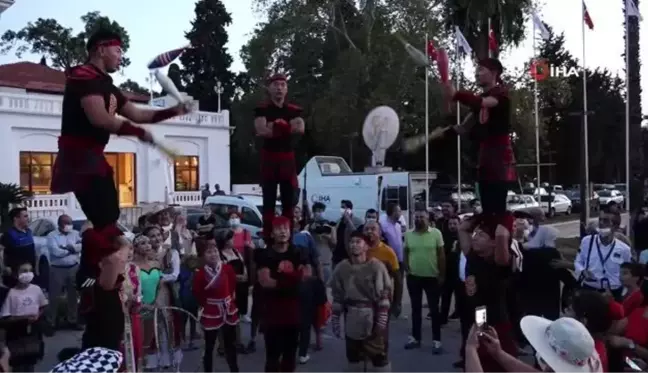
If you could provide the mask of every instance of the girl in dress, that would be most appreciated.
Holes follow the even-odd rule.
[[[236,327],[239,321],[237,308],[235,303],[236,275],[233,268],[222,261],[214,237],[209,237],[204,241],[205,247],[200,253],[205,265],[194,274],[193,292],[199,304],[203,309],[200,321],[204,329],[205,343],[203,362],[205,372],[213,372],[213,352],[219,333],[224,335],[223,341],[226,360],[231,372],[238,372],[236,341]]]
[[[146,359],[146,369],[152,369],[160,368],[165,369],[171,366],[179,366],[182,358],[182,353],[180,349],[180,334],[178,330],[181,323],[175,320],[180,316],[168,307],[176,306],[176,299],[174,287],[180,270],[180,260],[179,253],[168,246],[162,244],[162,230],[159,226],[151,225],[144,230],[143,235],[147,237],[151,252],[148,257],[144,267],[137,263],[140,267],[140,272],[144,304],[148,304],[149,311],[143,317],[150,318],[153,324],[157,313],[157,325],[152,325],[151,333],[158,336],[160,340],[153,340],[149,347]]]
[[[124,276],[125,280],[122,286],[122,297],[125,309],[127,327],[126,329],[130,328],[130,335],[126,332],[124,336],[124,366],[127,372],[138,372],[142,365],[142,337],[140,312],[142,296],[139,275],[139,268],[134,262],[134,250],[131,244],[128,261],[125,269]]]
[[[236,304],[240,318],[245,314],[248,307],[248,295],[249,291],[248,274],[243,255],[234,247],[234,234],[232,230],[227,230],[226,232],[218,236],[216,242],[218,248],[220,252],[220,257],[223,262],[229,264],[236,274],[236,286],[235,290],[236,296]],[[246,351],[244,346],[241,342],[240,324],[237,327],[236,342],[237,350],[242,353]],[[223,341],[222,333],[220,337],[221,342],[218,349],[219,356],[224,354]]]

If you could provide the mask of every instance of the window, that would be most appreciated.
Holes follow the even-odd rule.
[[[174,175],[175,191],[200,191],[199,178],[199,158],[196,156],[177,156],[174,160]]]
[[[402,210],[407,210],[408,206],[408,200],[407,202],[408,194],[407,187],[402,186],[390,187],[384,187],[381,202],[381,210],[385,212],[389,203],[397,203]]]
[[[241,223],[257,227],[262,227],[263,225],[262,221],[261,220],[257,214],[253,209],[247,207],[243,207],[242,210],[242,214]]]
[[[227,222],[229,221],[229,217],[232,212],[238,212],[239,210],[238,206],[234,205],[217,203],[209,204],[209,205],[217,218],[220,218]]]
[[[320,169],[320,171],[324,176],[329,175],[335,175],[348,174],[352,173],[352,171],[344,159],[339,157],[317,156],[316,161]]]
[[[20,183],[21,187],[30,191],[36,194],[51,194],[50,187],[52,176],[52,167],[57,153],[33,152],[20,152]]]

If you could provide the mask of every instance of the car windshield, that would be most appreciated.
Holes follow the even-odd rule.
[[[598,193],[600,197],[611,197],[612,195],[612,193],[610,191],[606,190],[601,190],[603,191],[599,191]]]

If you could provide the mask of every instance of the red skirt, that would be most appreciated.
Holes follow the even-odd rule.
[[[59,150],[53,166],[52,172],[51,191],[55,194],[62,194],[81,190],[87,187],[93,177],[97,176],[102,177],[112,175],[113,171],[104,156],[104,145],[96,144],[89,139],[65,136],[61,136],[58,140]]]
[[[513,182],[517,180],[517,175],[515,165],[515,159],[510,136],[508,135],[489,136],[480,143],[479,155],[478,180],[485,181],[490,181]]]
[[[290,181],[293,187],[298,187],[295,156],[295,152],[275,152],[262,149],[261,151],[260,174],[262,182],[268,183],[273,182],[283,182]]]

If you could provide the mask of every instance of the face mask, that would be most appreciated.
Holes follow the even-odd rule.
[[[612,231],[612,229],[610,228],[598,228],[597,231],[602,237],[607,237],[611,235]]]
[[[173,225],[171,224],[167,225],[162,227],[164,233],[171,231]]]
[[[377,219],[375,218],[367,218],[366,221],[366,223],[373,223],[377,221]]]
[[[528,239],[531,234],[531,229],[525,229],[523,233],[524,238],[527,239]]]
[[[34,277],[34,273],[32,272],[27,272],[19,274],[18,279],[20,283],[25,284],[30,284],[32,281]]]
[[[230,219],[229,222],[231,226],[235,227],[239,225],[240,225],[240,219],[236,218],[232,219]]]
[[[341,208],[340,211],[343,216],[346,212],[348,210],[345,208]]]
[[[73,230],[73,226],[71,225],[65,225],[63,228],[63,232],[65,233],[69,233]]]
[[[483,210],[481,206],[476,206],[475,205],[474,210],[476,214],[481,214]]]

